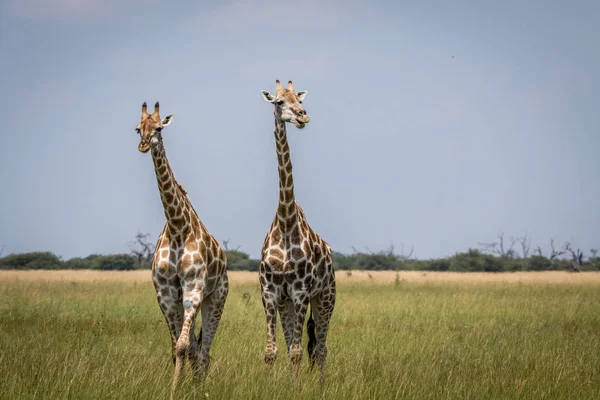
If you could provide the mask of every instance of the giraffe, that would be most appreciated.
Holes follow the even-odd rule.
[[[306,95],[306,91],[295,92],[291,80],[285,89],[277,79],[275,95],[264,90],[260,92],[265,100],[274,105],[275,127],[274,131],[279,173],[279,201],[274,219],[264,241],[262,251],[259,278],[267,324],[267,341],[264,358],[267,365],[272,365],[277,358],[276,335],[277,311],[280,315],[290,362],[290,373],[292,377],[297,376],[299,364],[302,358],[302,331],[308,308],[310,303],[310,313],[307,325],[309,340],[307,348],[311,369],[316,362],[319,366],[321,385],[325,383],[325,368],[327,353],[326,341],[330,319],[335,305],[336,287],[331,248],[308,224],[303,211],[295,199],[289,147],[286,134],[286,122],[291,122],[299,129],[303,129],[309,121],[306,111],[302,106],[302,102]]]
[[[172,399],[187,356],[194,371],[198,376],[203,377],[210,362],[209,352],[222,314],[229,287],[225,254],[214,237],[210,234],[197,215],[184,188],[177,182],[167,159],[162,137],[162,130],[173,121],[173,113],[161,120],[159,114],[159,104],[157,101],[153,114],[148,114],[146,103],[142,105],[141,120],[135,131],[140,135],[139,152],[146,153],[150,148],[161,199],[167,221],[158,239],[154,254],[152,269],[152,279],[160,308],[166,320],[170,332],[172,344],[172,356],[175,367],[171,395]],[[197,340],[194,331],[196,316],[201,309],[201,329]]]

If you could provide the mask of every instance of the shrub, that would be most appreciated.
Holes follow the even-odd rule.
[[[450,261],[445,258],[441,258],[443,259],[438,259],[430,260],[428,263],[428,267],[427,269],[431,271],[447,271],[450,269],[451,265]]]
[[[64,268],[67,269],[91,269],[93,264],[89,261],[83,258],[76,257],[68,260],[64,263]]]
[[[247,253],[237,250],[226,250],[227,260],[227,269],[231,271],[239,270],[258,271],[259,269],[260,261],[255,259],[251,259]]]
[[[58,256],[50,252],[34,252],[30,253],[12,254],[0,259],[0,269],[20,269],[24,270],[35,269],[59,269],[63,267],[63,263]]]
[[[526,270],[533,271],[539,271],[553,269],[551,261],[545,257],[537,255],[535,255],[530,257],[530,258],[526,260]]]
[[[95,258],[93,262],[97,264],[97,269],[104,270],[132,270],[136,269],[136,265],[138,264],[137,260],[134,256],[127,254],[119,254],[115,255],[101,256]]]

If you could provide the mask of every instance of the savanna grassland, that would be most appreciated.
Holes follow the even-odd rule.
[[[223,318],[212,349],[212,366],[204,385],[194,381],[188,368],[181,399],[274,399],[309,398],[372,399],[404,398],[409,399],[600,399],[600,273],[575,273],[557,272],[488,274],[472,273],[370,272],[338,272],[338,298],[330,329],[327,383],[321,390],[317,371],[308,372],[306,359],[296,387],[290,383],[283,334],[278,330],[279,356],[271,376],[262,362],[266,327],[255,273],[230,272],[232,284]],[[156,399],[169,397],[173,369],[167,327],[157,306],[148,271],[123,272],[73,271],[0,271],[0,399]]]

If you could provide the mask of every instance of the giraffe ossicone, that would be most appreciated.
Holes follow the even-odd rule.
[[[275,127],[274,131],[278,161],[279,183],[279,201],[274,219],[264,241],[261,256],[259,278],[267,325],[267,341],[264,358],[267,364],[272,364],[277,357],[276,334],[277,315],[280,315],[290,362],[290,371],[293,377],[297,374],[302,355],[302,333],[307,312],[310,304],[310,313],[307,325],[309,340],[307,348],[311,366],[316,362],[319,366],[322,385],[325,380],[325,367],[327,355],[326,341],[331,317],[335,305],[336,287],[331,248],[308,224],[303,211],[295,199],[292,167],[285,123],[291,123],[301,130],[310,120],[302,103],[307,94],[306,90],[296,92],[290,80],[286,89],[277,81],[274,95],[265,90],[260,91],[263,99],[274,105]]]
[[[159,113],[160,103],[156,102],[153,114],[148,114],[146,102],[142,106],[142,116],[135,130],[140,136],[138,151],[145,153],[151,150],[159,191],[166,219],[166,223],[157,241],[152,266],[152,281],[156,291],[158,303],[167,323],[171,335],[172,347],[172,356],[175,367],[171,395],[173,399],[187,356],[194,371],[198,376],[203,377],[210,363],[210,349],[221,318],[229,287],[225,253],[200,220],[191,203],[184,188],[177,182],[167,159],[162,138],[162,130],[173,121],[173,113],[161,120]],[[201,327],[197,340],[194,330],[197,313],[201,311]]]

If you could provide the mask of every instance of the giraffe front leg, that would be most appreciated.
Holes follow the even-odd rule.
[[[176,361],[176,344],[182,328],[183,320],[183,310],[181,304],[180,294],[177,289],[173,289],[167,286],[160,287],[155,277],[153,278],[157,294],[157,301],[162,312],[168,327],[172,344],[171,348],[173,365]]]
[[[195,320],[201,305],[202,299],[202,291],[196,288],[184,292],[183,297],[183,325],[175,347],[176,358],[175,369],[172,386],[171,395],[171,399],[173,399],[179,383],[180,377],[184,367],[186,357],[190,348],[190,335],[194,333],[190,330],[194,327]]]
[[[307,292],[301,291],[303,292],[294,293],[293,298],[294,316],[292,338],[291,345],[289,350],[290,364],[290,372],[293,378],[297,377],[299,370],[299,366],[302,359],[303,352],[302,349],[302,333],[309,302],[309,298]]]
[[[183,309],[180,299],[173,306],[174,312],[170,313],[167,320],[170,329],[172,344],[171,348],[173,365],[177,364],[176,363],[176,346],[183,324]]]
[[[327,350],[326,341],[328,333],[330,320],[335,305],[336,293],[335,278],[332,276],[328,285],[319,295],[311,299],[311,309],[314,316],[316,343],[311,361],[317,363],[319,367],[321,385],[324,385],[325,381]]]
[[[175,313],[171,312],[163,313],[168,326],[171,339],[171,347],[172,361],[175,366],[176,360],[176,345],[180,330],[181,324],[178,317]]]
[[[190,341],[189,350],[187,354],[190,365],[193,371],[198,371],[198,342],[195,333],[195,320],[190,329]]]
[[[201,345],[198,354],[198,369],[197,373],[200,377],[204,377],[209,366],[210,362],[210,349],[220,322],[222,315],[229,288],[228,278],[226,272],[218,288],[206,298],[203,301],[201,308],[202,325],[201,329],[200,338]]]
[[[277,311],[278,307],[276,295],[274,291],[270,291],[271,286],[270,284],[263,288],[262,297],[263,305],[266,317],[267,327],[267,341],[264,356],[265,363],[269,366],[273,365],[277,357],[276,334]]]
[[[289,354],[293,336],[294,323],[295,319],[294,310],[294,306],[291,300],[284,300],[279,306],[279,313],[281,318],[281,322],[286,343],[287,350]]]

